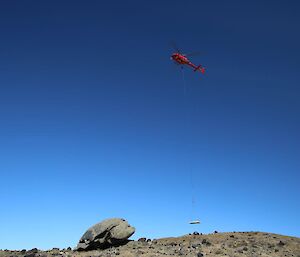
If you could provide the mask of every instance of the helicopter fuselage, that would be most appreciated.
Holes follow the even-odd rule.
[[[189,64],[190,62],[186,56],[182,54],[176,53],[175,53],[171,55],[171,59],[173,60],[179,64],[183,65],[184,64]]]
[[[183,65],[187,65],[193,68],[195,72],[196,71],[198,70],[202,73],[206,72],[205,71],[204,67],[202,67],[202,65],[197,66],[190,61],[189,60],[184,54],[181,54],[177,52],[171,55],[171,60],[175,61],[175,63],[176,63],[183,66]]]

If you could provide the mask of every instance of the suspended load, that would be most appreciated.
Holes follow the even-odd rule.
[[[189,224],[200,224],[200,221],[198,220],[192,220],[194,221],[190,221]]]

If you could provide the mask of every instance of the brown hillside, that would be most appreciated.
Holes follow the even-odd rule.
[[[276,234],[257,232],[233,232],[231,233],[218,233],[202,235],[188,235],[180,237],[165,238],[150,240],[141,239],[140,241],[130,241],[125,245],[102,250],[84,252],[80,252],[64,249],[54,249],[50,251],[40,251],[35,249],[28,251],[0,251],[0,257],[74,257],[111,257],[115,256],[134,257],[142,256],[147,257],[162,256],[166,257],[175,256],[182,256],[199,257],[203,256],[218,257],[283,257],[300,257],[300,238],[285,236]]]

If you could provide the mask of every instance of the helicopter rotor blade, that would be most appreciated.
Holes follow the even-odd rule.
[[[188,57],[193,56],[197,56],[203,54],[200,52],[192,52],[185,55],[186,56]]]
[[[181,52],[177,45],[174,41],[171,41],[170,44],[175,51],[179,53],[181,53]]]

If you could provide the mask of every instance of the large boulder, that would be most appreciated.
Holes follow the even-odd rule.
[[[115,218],[110,219],[106,219],[101,222],[96,224],[88,229],[83,235],[79,241],[76,250],[85,250],[104,249],[113,246],[121,245],[127,242],[129,237],[134,234],[135,228],[129,225],[125,219]]]

